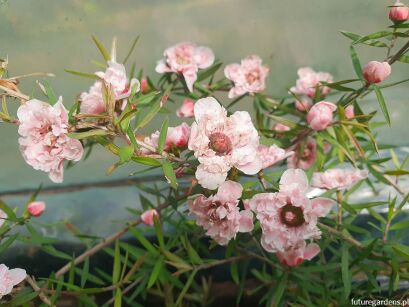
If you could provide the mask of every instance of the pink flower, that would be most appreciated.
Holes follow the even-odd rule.
[[[302,264],[306,260],[310,260],[316,256],[320,251],[320,246],[314,243],[306,244],[305,241],[300,241],[299,245],[292,248],[284,252],[277,252],[277,257],[281,264],[291,267],[296,266]]]
[[[176,111],[176,115],[181,118],[187,118],[194,117],[194,101],[193,101],[189,99],[185,99],[183,102],[182,106]]]
[[[35,201],[30,203],[29,203],[27,207],[27,210],[32,216],[37,217],[41,216],[45,210],[46,206],[44,202],[39,201]]]
[[[355,117],[354,110],[354,106],[352,105],[350,105],[345,108],[345,116],[347,119],[351,119]]]
[[[406,6],[398,0],[397,0],[394,5],[394,7],[390,9],[389,16],[390,20],[397,23],[402,22],[403,22],[409,19],[409,7]]]
[[[25,279],[27,275],[25,270],[21,269],[18,268],[9,270],[9,269],[6,265],[2,264],[0,264],[0,299],[4,296],[10,294],[14,286],[15,286],[20,283]]]
[[[391,67],[388,62],[371,61],[365,65],[363,69],[363,75],[366,81],[371,84],[375,83],[379,83],[386,79],[391,73]]]
[[[315,97],[315,94],[318,86],[320,85],[321,96],[326,96],[330,92],[330,88],[325,86],[321,86],[321,82],[325,82],[329,83],[333,82],[333,78],[331,74],[323,72],[316,72],[309,67],[304,67],[299,69],[298,69],[297,73],[299,77],[296,82],[296,86],[291,88],[290,91],[296,94],[305,95],[311,98]]]
[[[295,150],[295,154],[289,157],[287,161],[289,168],[300,168],[305,170],[311,167],[314,163],[316,159],[316,142],[313,138],[309,137],[305,142],[297,144]]]
[[[227,112],[213,97],[207,97],[197,101],[194,110],[196,120],[191,127],[191,136],[188,144],[188,148],[193,151],[200,163],[196,171],[196,177],[198,181],[204,188],[211,189],[216,189],[226,178],[229,170],[234,167],[246,174],[255,174],[261,170],[262,166],[262,162],[257,153],[257,149],[259,145],[259,137],[248,112],[238,111],[228,117]]]
[[[103,97],[103,83],[113,91],[116,101],[127,98],[131,93],[133,87],[137,93],[140,89],[140,85],[138,79],[132,79],[129,83],[127,78],[125,68],[123,64],[119,64],[113,61],[108,61],[108,67],[105,72],[97,72],[95,73],[101,80],[96,81],[90,88],[89,92],[83,92],[80,96],[81,105],[80,106],[80,112],[86,114],[98,114],[106,112],[106,106]]]
[[[141,219],[144,224],[152,226],[154,223],[154,219],[155,215],[158,219],[159,215],[159,214],[156,209],[149,209],[142,213],[141,218]]]
[[[196,46],[195,44],[187,42],[183,42],[166,49],[164,52],[165,59],[160,60],[157,64],[156,68],[156,72],[161,73],[173,72],[182,74],[184,78],[189,91],[193,92],[193,85],[197,78],[197,73],[199,69],[204,69],[210,67],[214,61],[214,55],[211,49],[201,46]]]
[[[2,226],[8,217],[8,216],[4,211],[0,209],[0,227]]]
[[[260,144],[257,149],[257,153],[261,159],[262,161],[262,168],[264,169],[269,167],[283,160],[292,155],[293,155],[293,152],[287,152],[283,149],[282,149],[275,145],[270,146],[270,147],[263,145]]]
[[[301,169],[289,169],[284,172],[280,181],[280,190],[276,193],[263,193],[255,195],[249,202],[249,206],[256,214],[257,219],[260,221],[262,232],[261,244],[268,252],[278,252],[285,253],[299,246],[301,241],[320,238],[321,233],[317,225],[318,218],[327,215],[331,208],[333,201],[329,199],[322,198],[308,199],[305,195],[309,187],[306,175]]]
[[[298,111],[302,112],[310,110],[311,104],[308,100],[304,99],[302,100],[296,100],[295,105],[295,107]]]
[[[175,127],[169,127],[167,133],[164,149],[165,151],[169,151],[173,148],[185,148],[188,143],[190,135],[190,127],[185,122],[180,125]],[[157,148],[159,140],[160,133],[161,132],[157,131],[150,136],[144,139],[144,143],[152,147]],[[142,152],[146,154],[153,153],[149,150],[142,147]]]
[[[112,89],[115,95],[115,101],[129,97],[133,88],[135,87],[135,92],[138,92],[140,89],[140,82],[136,79],[132,79],[129,83],[127,77],[125,68],[123,64],[120,64],[113,61],[108,61],[108,67],[105,72],[96,72],[95,74],[102,79],[106,86]]]
[[[206,234],[214,239],[219,245],[225,245],[236,236],[237,232],[250,232],[253,228],[253,213],[249,210],[240,210],[238,205],[242,192],[242,187],[239,183],[231,181],[225,181],[220,186],[216,194],[207,198],[203,195],[199,195],[193,200],[189,202],[188,206],[190,213],[194,215],[196,219],[196,224],[203,227],[207,232]]]
[[[102,92],[102,82],[100,81],[96,81],[90,88],[89,92],[83,92],[80,96],[80,102],[81,100],[80,108],[80,112],[86,114],[99,114],[105,112],[106,112],[106,108],[105,103],[103,99]]]
[[[279,123],[278,123],[273,126],[273,130],[277,132],[285,132],[290,130],[290,127],[287,126],[283,124]]]
[[[322,101],[312,106],[307,115],[307,121],[310,125],[311,128],[317,131],[323,130],[327,128],[332,122],[333,118],[333,112],[337,109],[336,105],[330,102]]]
[[[359,181],[365,179],[368,175],[368,171],[364,170],[356,169],[349,170],[337,169],[331,169],[324,172],[317,172],[313,174],[312,185],[314,187],[326,189],[335,189],[342,190],[347,188],[353,185]]]
[[[53,106],[41,101],[34,99],[28,101],[19,107],[17,114],[20,123],[18,131],[21,137],[19,138],[20,150],[26,162],[35,169],[49,173],[49,178],[53,181],[58,183],[63,181],[63,164],[64,160],[80,161],[83,153],[83,148],[81,142],[70,138],[66,135],[68,126],[68,117],[67,112],[62,103],[62,98],[60,97],[59,101]]]
[[[251,93],[251,94],[263,91],[265,88],[265,80],[269,72],[269,68],[267,66],[263,66],[261,58],[255,55],[251,55],[242,60],[240,65],[236,63],[227,65],[224,70],[225,77],[234,82],[234,87],[229,91],[228,98],[234,98],[240,96],[246,93]]]

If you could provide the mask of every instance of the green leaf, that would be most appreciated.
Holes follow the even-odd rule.
[[[362,42],[364,44],[376,47],[387,47],[388,45],[382,42],[375,40],[367,40]],[[345,31],[341,31],[341,35],[342,34],[348,38],[352,39],[350,40],[356,41],[362,38],[362,36],[357,34]]]
[[[387,31],[381,31],[379,32],[373,33],[369,35],[364,36],[360,38],[353,42],[354,46],[356,44],[362,43],[368,40],[380,38],[388,36],[390,36],[394,33]]]
[[[194,278],[197,272],[195,269],[190,275],[187,281],[186,281],[185,285],[180,293],[176,302],[175,306],[182,306],[183,297],[184,297],[191,285],[194,280]]]
[[[18,238],[18,234],[14,234],[7,238],[7,240],[1,243],[0,248],[0,255],[7,250],[14,241]]]
[[[159,274],[163,267],[164,263],[164,257],[162,256],[160,256],[157,260],[154,266],[151,274],[149,278],[147,288],[151,288],[155,283],[159,275]]]
[[[388,110],[383,96],[381,91],[377,85],[373,85],[374,90],[378,101],[381,109],[388,124],[391,126],[390,116]]]
[[[236,284],[239,284],[240,280],[239,281],[238,264],[235,262],[234,262],[230,264],[230,273],[233,280]]]
[[[178,184],[175,173],[174,172],[172,164],[168,160],[164,160],[162,166],[165,177],[167,181],[171,186],[172,188],[176,190],[178,186]]]
[[[119,163],[122,164],[131,161],[132,158],[134,153],[134,146],[132,145],[128,145],[130,146],[122,147],[119,150],[119,156],[120,160]]]
[[[344,286],[343,288],[344,292],[344,298],[348,300],[351,290],[351,275],[349,269],[349,250],[348,245],[344,243],[341,248],[341,269],[342,279]]]
[[[133,52],[136,45],[138,41],[140,36],[137,36],[134,40],[132,44],[130,49],[129,49],[128,53],[123,61],[123,64],[125,64]]]
[[[409,228],[409,220],[407,220],[405,221],[398,222],[394,224],[390,227],[390,230],[394,230],[407,229]]]
[[[80,285],[81,283],[81,288],[84,288],[89,276],[89,258],[88,258],[84,261],[83,268],[81,274],[81,278]],[[96,279],[102,282],[100,279],[94,276]]]
[[[162,154],[166,141],[167,134],[169,123],[169,118],[166,118],[163,123],[161,129],[159,137],[157,152],[160,154]]]
[[[39,294],[39,292],[30,292],[25,294],[16,296],[15,298],[7,303],[7,306],[22,306],[26,303],[34,300]]]
[[[393,245],[392,247],[395,251],[397,253],[401,256],[409,260],[409,247],[404,245],[396,244],[397,245]]]
[[[218,63],[205,70],[199,72],[197,78],[196,82],[198,82],[202,81],[211,76],[215,74],[218,69],[222,66],[222,63]]]
[[[76,71],[72,70],[64,69],[65,72],[78,76],[92,79],[97,80],[100,78],[96,75],[92,73],[88,73]]]
[[[115,243],[114,258],[113,269],[112,278],[112,282],[113,284],[117,284],[119,281],[120,272],[121,268],[121,264],[120,255],[121,257],[120,251],[119,242],[117,239]]]
[[[57,258],[58,258],[70,261],[72,260],[72,257],[69,255],[63,252],[56,249],[51,245],[44,245],[43,247],[42,245],[42,250],[48,254],[49,254]]]
[[[406,55],[403,55],[397,60],[404,63],[409,63],[409,56]]]
[[[134,157],[136,156],[132,157],[132,161],[134,161],[134,162],[149,166],[157,167],[161,166],[161,163],[157,160],[153,158],[149,157]]]
[[[92,35],[92,38],[94,42],[99,50],[105,61],[109,61],[111,58],[109,53],[105,47],[98,39],[96,36]]]
[[[142,128],[143,127],[151,121],[159,111],[161,108],[161,103],[160,99],[156,101],[155,101],[152,106],[149,107],[149,111],[147,113],[145,109],[141,109],[136,113],[139,114],[146,114],[137,122],[136,129]]]
[[[153,255],[157,255],[158,253],[158,252],[154,246],[135,228],[130,228],[129,232],[134,236],[149,253]]]
[[[67,133],[68,137],[75,139],[79,139],[78,140],[95,136],[102,136],[107,135],[110,133],[106,130],[100,129],[94,129],[84,132],[77,132]]]
[[[355,72],[359,79],[363,80],[363,77],[361,65],[356,51],[354,47],[351,44],[350,49],[350,55]]]
[[[44,88],[50,104],[53,105],[58,101],[58,100],[55,93],[47,80],[44,80],[43,83]]]
[[[282,277],[279,279],[278,284],[274,293],[273,299],[274,303],[274,306],[279,306],[286,288],[287,288],[288,273],[283,273]],[[271,306],[273,306],[272,304]]]

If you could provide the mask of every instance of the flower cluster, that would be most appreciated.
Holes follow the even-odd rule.
[[[20,123],[18,131],[21,137],[19,139],[20,149],[24,158],[27,163],[37,170],[41,170],[48,173],[51,180],[55,182],[62,182],[63,178],[63,164],[64,160],[79,161],[83,154],[83,148],[81,142],[75,139],[67,137],[68,127],[68,117],[67,112],[62,103],[61,96],[57,103],[53,106],[47,103],[34,99],[28,101],[18,108],[17,115]]]

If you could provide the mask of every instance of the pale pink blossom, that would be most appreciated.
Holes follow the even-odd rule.
[[[266,146],[260,144],[257,149],[257,153],[261,159],[262,161],[262,168],[264,169],[274,165],[290,156],[294,154],[292,151],[288,152],[274,144],[270,146]]]
[[[4,296],[10,294],[14,286],[18,285],[20,283],[25,279],[27,275],[25,270],[17,268],[13,269],[9,269],[6,265],[2,264],[0,264],[0,299]]]
[[[408,7],[399,1],[401,0],[397,0],[392,8],[390,9],[389,14],[389,18],[394,22],[398,23],[403,22],[409,19],[409,7]]]
[[[0,209],[0,228],[3,225],[8,217],[8,216],[4,211]]]
[[[232,238],[233,240],[238,232],[250,232],[253,228],[253,213],[249,210],[240,210],[238,206],[239,200],[242,194],[242,187],[239,183],[231,181],[225,181],[220,186],[217,193],[213,196],[207,197],[203,195],[199,195],[193,200],[189,202],[188,207],[191,214],[195,217],[197,225],[201,226],[207,231],[206,234],[214,239],[219,245],[226,245]]]
[[[186,147],[188,143],[190,135],[190,127],[187,123],[182,123],[181,125],[174,127],[168,127],[165,143],[164,150],[168,151],[174,148],[182,149]],[[144,143],[156,149],[158,147],[160,132],[156,131],[149,137],[145,137]],[[153,153],[149,149],[141,148],[142,152],[146,154]]]
[[[300,168],[305,170],[311,167],[314,163],[316,159],[316,155],[317,151],[316,146],[316,142],[313,138],[309,137],[305,142],[301,142],[297,144],[293,155],[288,158],[287,162],[289,168]]]
[[[157,63],[156,72],[161,73],[173,72],[182,74],[184,78],[189,91],[193,91],[193,85],[197,78],[197,73],[199,69],[204,69],[210,67],[213,63],[215,58],[211,49],[203,46],[196,46],[195,44],[188,42],[183,42],[166,49],[164,52],[164,58]]]
[[[19,138],[20,150],[26,162],[35,169],[49,173],[49,178],[55,182],[62,182],[63,178],[63,164],[64,160],[79,161],[83,154],[83,149],[82,144],[78,140],[72,139],[67,136],[68,128],[68,115],[66,110],[62,103],[61,96],[57,103],[53,106],[41,101],[34,99],[28,101],[19,107],[17,114],[20,123],[18,131],[21,137]]]
[[[115,96],[114,99],[117,101],[129,97],[133,88],[136,93],[140,90],[140,85],[137,79],[128,80],[124,65],[112,61],[108,61],[108,66],[105,72],[96,72],[95,75],[102,79],[95,82],[90,88],[88,92],[81,93],[80,98],[81,103],[80,106],[80,112],[86,114],[98,114],[106,112],[106,106],[103,97],[103,84],[113,92]]]
[[[141,219],[144,224],[152,226],[154,223],[154,218],[157,217],[158,219],[159,215],[159,214],[156,209],[149,209],[147,210],[141,214]]]
[[[352,105],[350,105],[345,108],[345,116],[347,119],[351,119],[355,117],[354,110],[354,106]]]
[[[180,108],[176,111],[176,115],[180,118],[187,118],[194,117],[194,101],[190,99],[185,99],[182,104]]]
[[[368,171],[364,170],[356,169],[350,169],[346,170],[342,169],[331,169],[324,172],[316,172],[313,174],[312,185],[314,187],[326,189],[335,189],[342,190],[347,188],[364,179],[368,177]]]
[[[299,242],[298,246],[293,247],[284,252],[277,252],[276,256],[279,260],[281,264],[291,267],[296,266],[302,264],[306,260],[310,260],[316,256],[320,251],[320,246],[314,243],[306,244],[304,240]]]
[[[106,112],[106,108],[105,103],[103,99],[102,92],[102,82],[100,81],[96,81],[90,88],[89,92],[85,92],[81,93],[80,98],[81,103],[80,104],[80,112],[84,114],[99,114],[105,112]]]
[[[261,58],[255,55],[251,55],[243,59],[240,64],[236,63],[227,65],[224,70],[225,77],[234,82],[234,87],[229,91],[228,96],[230,98],[234,98],[242,95],[246,93],[252,94],[264,91],[265,87],[266,87],[265,80],[269,72],[269,68],[267,66],[263,66]]]
[[[326,129],[332,122],[333,118],[333,112],[337,109],[336,105],[330,102],[322,101],[313,105],[309,111],[307,115],[307,121],[312,129],[318,131]]]
[[[290,127],[287,126],[283,124],[279,123],[278,123],[273,126],[273,130],[277,132],[285,132],[290,130]]]
[[[386,79],[391,73],[391,67],[388,62],[371,61],[365,65],[363,69],[363,75],[366,81],[370,84],[379,83]]]
[[[295,107],[298,111],[303,112],[310,110],[311,104],[307,99],[303,99],[301,100],[296,100],[295,105]]]
[[[196,179],[204,188],[215,189],[226,179],[229,170],[234,167],[246,174],[253,175],[262,169],[262,162],[260,158],[257,154],[257,149],[259,145],[259,135],[252,122],[248,112],[238,111],[228,117],[226,109],[221,106],[214,97],[207,97],[197,101],[194,108],[195,120],[191,127],[191,136],[188,144],[188,148],[193,151],[199,162],[196,172]]]
[[[326,86],[322,86],[322,82],[330,83],[333,82],[333,77],[331,74],[324,72],[315,72],[312,68],[308,67],[305,67],[298,69],[297,73],[299,77],[296,82],[296,86],[291,88],[290,91],[293,93],[301,95],[305,95],[311,98],[315,97],[316,91],[319,86],[320,89],[320,93],[322,97],[327,95],[330,91],[330,88]]]
[[[113,92],[115,96],[115,101],[120,100],[129,97],[133,88],[135,92],[139,92],[140,88],[140,84],[138,80],[134,78],[129,81],[127,77],[125,68],[123,64],[120,64],[113,61],[108,61],[108,66],[105,72],[96,72],[95,74],[102,79],[106,86],[110,88]]]
[[[45,210],[46,206],[44,202],[40,201],[35,201],[30,203],[29,203],[27,207],[27,210],[32,216],[37,217],[41,216]]]
[[[311,200],[306,197],[306,193],[309,187],[306,174],[300,169],[288,169],[283,174],[280,180],[280,190],[276,193],[263,193],[255,195],[249,202],[249,206],[256,214],[257,219],[260,221],[262,232],[261,244],[268,252],[278,252],[285,253],[299,246],[301,241],[320,238],[321,232],[317,226],[318,218],[327,215],[331,208],[333,201],[325,198],[316,198]]]

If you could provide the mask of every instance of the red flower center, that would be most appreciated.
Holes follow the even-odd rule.
[[[217,153],[217,155],[224,155],[230,153],[232,149],[232,144],[230,138],[224,134],[219,132],[214,132],[216,133],[212,133],[209,137],[209,147]]]
[[[294,206],[290,203],[287,203],[283,208],[282,206],[280,214],[281,222],[289,227],[298,227],[302,225],[305,221],[303,213],[303,211],[300,207]]]

